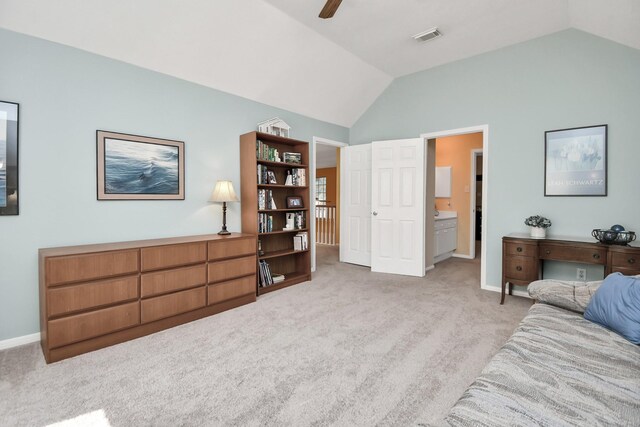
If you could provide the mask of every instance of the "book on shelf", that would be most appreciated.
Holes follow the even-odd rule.
[[[259,213],[258,216],[258,232],[261,233],[265,233],[272,232],[273,230],[273,216],[265,213]]]
[[[274,199],[272,190],[259,189],[258,192],[258,209],[261,210],[274,209],[272,210],[278,209]]]
[[[294,248],[294,250],[299,251],[307,250],[308,248],[308,233],[306,232],[300,232],[293,236]]]
[[[260,287],[264,287],[279,283],[285,280],[285,275],[277,273],[273,273],[270,268],[268,262],[264,260],[259,260],[259,283]]]
[[[288,170],[287,171],[287,177],[284,185],[293,186],[306,186],[306,169],[302,168],[293,168]]]
[[[256,155],[257,159],[262,160],[276,162],[281,162],[280,158],[279,153],[277,149],[268,145],[260,140],[256,140]]]
[[[301,160],[302,158],[301,153],[293,152],[283,152],[283,160],[285,163],[300,164],[301,164]]]

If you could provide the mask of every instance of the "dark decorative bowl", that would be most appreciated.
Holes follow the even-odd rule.
[[[594,229],[592,232],[592,236],[602,243],[607,244],[626,245],[636,239],[636,234],[632,231],[619,231],[619,232],[611,230]]]

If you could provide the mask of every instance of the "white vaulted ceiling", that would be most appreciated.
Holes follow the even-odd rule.
[[[394,78],[573,27],[640,49],[640,0],[344,0],[334,18],[322,21],[317,16],[326,0],[0,0],[0,27],[75,47],[312,117],[348,127],[352,125]],[[418,43],[410,35],[437,26],[445,36],[430,42]]]

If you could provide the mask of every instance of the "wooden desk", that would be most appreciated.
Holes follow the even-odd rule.
[[[526,286],[533,281],[541,279],[543,262],[546,260],[604,265],[605,276],[613,272],[620,272],[627,275],[640,274],[640,246],[636,245],[629,246],[611,245],[602,244],[591,238],[552,237],[544,238],[533,238],[526,234],[514,234],[503,236],[502,280],[501,304],[504,304],[505,294],[508,284],[508,292],[511,296],[513,285]]]

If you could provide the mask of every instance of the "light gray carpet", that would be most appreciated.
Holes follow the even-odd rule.
[[[373,273],[362,267],[337,263],[337,250],[319,246],[319,268],[312,281],[263,296],[256,303],[166,331],[46,366],[37,343],[0,352],[0,423],[4,426],[24,425],[40,426],[72,419],[68,425],[130,426],[153,425],[411,425],[438,423],[490,359],[505,342],[531,305],[529,300],[511,297],[500,307],[499,294],[479,290],[479,261],[452,259],[441,263],[423,279]]]

